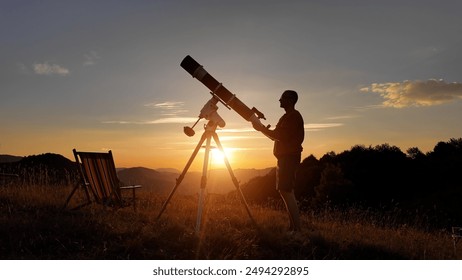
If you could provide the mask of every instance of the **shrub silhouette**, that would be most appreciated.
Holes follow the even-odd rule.
[[[321,207],[327,202],[335,206],[341,207],[356,206],[375,209],[379,211],[388,211],[398,207],[405,218],[412,218],[412,213],[425,213],[428,217],[428,222],[435,226],[447,225],[454,223],[462,223],[462,138],[453,138],[448,141],[437,143],[432,151],[425,154],[415,147],[408,149],[407,154],[401,151],[398,147],[387,144],[378,145],[374,147],[361,145],[357,145],[348,150],[338,154],[331,151],[319,159],[311,155],[303,160],[297,173],[297,182],[295,191],[303,209]],[[244,191],[255,201],[264,201],[270,197],[277,197],[277,193],[271,192],[274,187],[275,174],[271,173],[266,176],[255,179],[243,186]]]

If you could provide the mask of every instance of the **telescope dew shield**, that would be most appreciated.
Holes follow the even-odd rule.
[[[190,56],[188,54],[183,60],[180,65],[183,68],[190,74],[201,82],[215,95],[223,101],[227,105],[233,109],[241,116],[248,121],[254,122],[256,117],[254,112],[227,89],[205,70],[202,65],[201,65]]]

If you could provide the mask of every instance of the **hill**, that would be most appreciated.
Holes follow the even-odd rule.
[[[20,161],[23,157],[10,155],[2,154],[0,156],[0,164],[3,163],[9,163],[16,162]]]
[[[118,171],[118,176],[120,180],[126,184],[138,184],[143,185],[144,188],[157,193],[168,193],[175,185],[180,173],[172,172],[176,170],[168,169],[160,169],[168,171],[162,172],[157,170],[140,167],[136,167],[134,168],[126,168]],[[223,169],[218,169],[214,170],[210,170],[207,179],[207,189],[209,193],[225,194],[235,189],[235,187],[227,170]],[[201,182],[202,172],[187,172],[183,180],[177,189],[178,193],[185,194],[193,194],[199,191]],[[233,172],[241,185],[247,182],[252,178],[265,175],[271,170],[269,169],[238,169]]]
[[[18,157],[6,155],[2,155],[3,162],[0,162],[0,173],[10,173],[19,175],[21,181],[29,184],[52,185],[66,185],[73,184],[78,178],[78,171],[75,162],[68,159],[62,155],[51,153],[44,154],[27,156],[28,157]],[[170,168],[163,168],[156,170],[143,167],[134,167],[130,168],[117,168],[118,178],[125,184],[138,184],[143,185],[143,189],[149,191],[163,194],[169,193],[176,183],[177,178],[179,177],[180,171]],[[207,191],[213,193],[224,194],[236,189],[229,174],[226,169],[209,170],[207,185]],[[198,172],[189,171],[186,175],[178,188],[178,193],[185,194],[192,194],[197,193],[200,188],[202,173]],[[265,175],[271,170],[269,169],[237,169],[233,171],[241,185],[247,182],[252,178]]]
[[[167,191],[171,187],[176,178],[177,174],[168,172],[161,172],[151,169],[143,167],[136,167],[132,168],[125,168],[117,172],[119,180],[128,185],[142,185],[145,190],[153,191],[163,193]]]
[[[43,154],[27,156],[22,158],[18,161],[5,162],[0,164],[0,172],[5,173],[18,174],[21,182],[33,185],[68,185],[73,183],[77,177],[77,169],[75,163],[61,155],[50,153]]]

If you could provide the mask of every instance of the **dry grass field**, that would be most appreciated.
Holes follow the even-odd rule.
[[[113,260],[122,259],[360,259],[462,259],[462,242],[455,256],[451,234],[446,230],[430,231],[421,226],[398,224],[392,217],[353,209],[343,211],[328,209],[317,212],[303,212],[302,219],[304,227],[302,232],[294,235],[288,234],[285,213],[278,204],[263,206],[251,205],[251,210],[259,227],[254,227],[240,202],[229,197],[212,195],[208,197],[203,218],[201,233],[197,236],[193,230],[196,221],[197,197],[175,195],[160,220],[154,221],[164,199],[146,191],[139,192],[137,213],[130,207],[115,210],[95,204],[75,211],[61,209],[72,187],[58,187],[25,185],[21,186],[10,185],[0,187],[0,259],[109,259]],[[73,203],[77,202],[79,197],[74,197]]]

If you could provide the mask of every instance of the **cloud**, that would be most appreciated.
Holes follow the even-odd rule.
[[[304,129],[307,131],[319,131],[331,128],[339,127],[345,125],[342,123],[310,123],[304,125]],[[251,127],[233,128],[228,128],[220,129],[220,133],[241,133],[258,132],[250,126]],[[271,126],[270,129],[275,129],[275,126]],[[347,118],[347,116],[345,116],[341,118]]]
[[[228,128],[220,129],[220,133],[242,133],[255,132],[256,130],[251,127],[244,127],[240,128]]]
[[[385,100],[382,104],[386,107],[402,108],[414,106],[414,107],[438,105],[455,101],[462,98],[462,83],[447,83],[441,79],[439,80],[432,79],[427,81],[408,81],[384,83],[374,83],[367,87],[361,89],[362,92],[366,92],[379,93]]]
[[[149,103],[144,105],[144,106],[162,110],[161,111],[158,119],[145,121],[127,121],[123,120],[111,121],[105,121],[102,123],[109,124],[117,124],[128,125],[132,124],[139,125],[165,124],[177,124],[194,123],[197,121],[197,117],[183,116],[181,115],[189,111],[183,109],[184,102],[178,102],[166,101],[168,102],[156,103]]]
[[[156,109],[161,110],[161,114],[166,117],[170,117],[173,118],[188,112],[188,110],[184,109],[184,102],[170,101],[165,101],[167,102],[155,103],[148,103],[143,106],[155,108]]]
[[[221,135],[220,140],[224,142],[227,141],[245,140],[254,139],[267,139],[267,137],[263,135],[238,135],[236,136],[222,136]],[[221,131],[218,132],[221,133]]]
[[[327,120],[338,120],[347,119],[358,118],[358,116],[356,115],[344,115],[340,116],[336,116],[324,118]]]
[[[173,110],[181,108],[184,106],[184,102],[166,101],[167,102],[155,103],[150,103],[143,105],[147,107],[151,107],[168,110]]]
[[[330,128],[339,127],[345,125],[342,123],[313,123],[311,124],[305,124],[304,127],[306,131],[318,131]]]
[[[128,125],[133,124],[140,125],[161,124],[176,124],[174,123],[180,124],[189,123],[193,123],[197,121],[197,118],[187,117],[171,117],[169,118],[162,118],[154,120],[148,121],[126,121],[122,120],[116,121],[105,121],[102,123],[107,124],[117,124]]]
[[[51,64],[47,62],[43,63],[37,63],[33,64],[33,70],[35,74],[42,75],[55,75],[66,76],[70,74],[70,72],[68,69],[56,64]]]
[[[95,51],[90,51],[89,53],[85,54],[84,55],[84,60],[83,65],[86,66],[90,66],[95,65],[100,58],[99,54]]]
[[[364,111],[378,109],[387,107],[386,106],[381,104],[379,105],[370,105],[354,107],[354,109],[360,112],[363,112]]]
[[[163,118],[152,121],[146,122],[149,124],[165,124],[182,123],[193,123],[197,121],[197,118],[185,117],[172,117],[170,118]]]
[[[339,127],[345,125],[342,123],[311,123],[309,124],[305,124],[304,126],[304,130],[313,132],[314,131],[319,131],[332,128]],[[230,129],[226,128],[220,130],[220,133],[243,133],[256,132],[256,130],[251,127],[247,127],[249,128],[236,128]],[[273,129],[276,127],[274,126],[273,126],[269,129]]]

